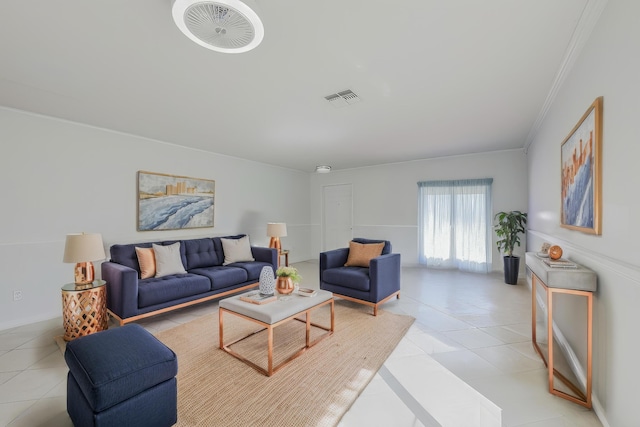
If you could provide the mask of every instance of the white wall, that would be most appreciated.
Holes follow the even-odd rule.
[[[640,57],[637,53],[640,49],[640,1],[610,0],[594,31],[560,91],[528,153],[529,176],[529,250],[537,250],[543,241],[559,244],[567,257],[583,264],[598,274],[598,290],[595,294],[594,311],[594,406],[606,426],[638,426],[637,389],[639,379],[637,364],[639,351],[638,338],[640,287],[640,227],[640,200],[637,196],[637,187],[640,182],[638,127],[640,112]],[[603,148],[602,236],[595,236],[562,228],[559,224],[560,202],[560,144],[597,96],[604,96]],[[566,305],[563,314],[565,321],[560,327],[576,345],[585,345],[584,335],[576,336],[571,331],[579,329],[583,319],[579,317],[576,306]]]
[[[527,201],[527,172],[526,157],[521,149],[489,153],[449,157],[362,168],[312,175],[310,185],[311,198],[312,254],[322,250],[322,190],[324,186],[351,183],[353,187],[353,237],[385,238],[392,242],[394,252],[401,253],[403,266],[418,266],[418,182],[428,180],[493,178],[493,212],[516,210],[526,211]],[[502,258],[493,244],[493,270],[502,271]],[[524,253],[525,236],[522,236],[523,245],[517,253]]]
[[[150,241],[184,237],[195,237],[247,233],[255,245],[268,246],[266,222],[287,222],[288,237],[283,238],[283,246],[291,250],[290,261],[309,260],[309,211],[308,174],[258,163],[181,147],[175,145],[4,108],[0,108],[0,139],[2,146],[0,161],[0,180],[3,190],[0,229],[0,329],[61,316],[61,286],[73,281],[73,265],[62,263],[65,237],[68,233],[87,231],[102,233],[106,248],[115,243]],[[139,170],[216,180],[215,228],[170,231],[136,232],[136,198],[137,174]],[[13,302],[13,290],[22,290],[23,300]]]

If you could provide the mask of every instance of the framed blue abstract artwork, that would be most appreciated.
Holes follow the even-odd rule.
[[[137,196],[138,202],[138,214],[137,227],[138,231],[167,230],[214,227],[215,181],[211,180],[139,171]]]
[[[561,226],[567,228],[597,235],[601,235],[602,175],[602,97],[598,97],[591,105],[574,128],[563,142],[561,148]]]

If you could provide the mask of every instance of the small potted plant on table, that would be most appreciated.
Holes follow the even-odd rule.
[[[498,250],[504,254],[504,277],[505,283],[514,285],[517,284],[519,269],[519,257],[512,255],[515,245],[520,246],[520,234],[525,232],[525,227],[527,223],[527,213],[523,213],[519,211],[512,211],[508,212],[500,212],[496,214],[494,218],[497,222],[494,226],[498,239],[496,242]]]
[[[295,284],[300,282],[302,278],[299,274],[296,268],[292,267],[279,267],[276,271],[277,280],[276,285],[276,289],[278,293],[286,295],[292,293],[295,288]]]

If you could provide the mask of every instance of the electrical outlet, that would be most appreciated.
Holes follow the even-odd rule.
[[[13,293],[13,301],[20,301],[22,298],[22,291],[20,290],[14,290]]]

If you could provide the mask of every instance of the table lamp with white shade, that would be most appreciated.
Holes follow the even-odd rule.
[[[95,278],[95,270],[92,261],[98,261],[106,258],[101,234],[97,233],[75,233],[66,235],[65,248],[63,262],[68,263],[76,263],[75,270],[75,285],[84,285],[91,284]]]
[[[287,236],[287,232],[286,223],[267,223],[267,236],[271,237],[269,245],[269,248],[276,248],[280,253],[281,247],[280,237],[284,237]]]

